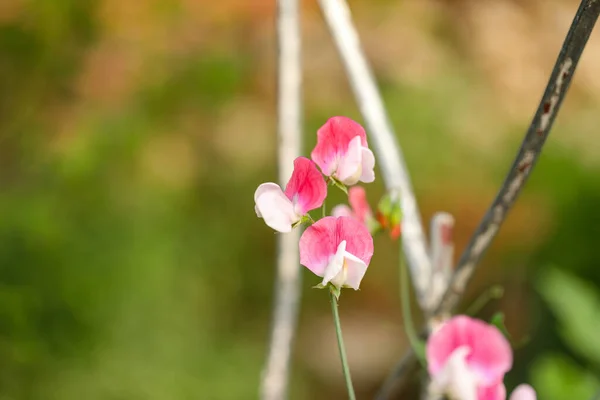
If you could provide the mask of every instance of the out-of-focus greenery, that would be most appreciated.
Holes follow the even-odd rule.
[[[256,399],[271,315],[275,236],[253,213],[252,194],[258,183],[275,180],[274,2],[151,0],[144,2],[58,0],[0,1],[0,400],[136,399]],[[456,249],[463,247],[505,174],[543,87],[532,87],[535,99],[515,115],[512,105],[522,98],[485,73],[494,58],[480,49],[506,49],[507,55],[520,54],[518,47],[464,41],[462,28],[495,29],[502,24],[473,25],[468,15],[514,15],[486,12],[491,6],[529,14],[502,0],[478,9],[478,1],[351,2],[411,172],[424,220],[442,208],[457,216]],[[598,97],[577,86],[577,74],[569,98],[527,187],[473,281],[465,306],[493,282],[505,285],[505,298],[486,307],[482,318],[502,309],[510,334],[518,340],[529,334],[531,342],[516,351],[515,367],[506,380],[510,389],[525,380],[537,385],[542,399],[565,399],[572,393],[587,395],[596,389],[598,364],[595,311],[600,274],[596,251],[600,222],[600,173],[596,161]],[[397,291],[396,244],[377,236],[374,259],[360,291],[343,293],[340,309],[358,397],[369,398],[407,345],[402,330]],[[294,353],[291,399],[329,399],[345,396],[326,295],[310,288],[317,281],[305,270],[298,341]],[[310,6],[304,11],[306,154],[315,141],[314,132],[330,115],[344,114],[362,121],[319,17]],[[367,188],[373,205],[384,192],[381,179]],[[561,37],[546,44],[552,62]],[[569,2],[555,4],[570,19]],[[338,192],[327,202],[330,206],[343,200]],[[585,55],[579,73],[587,77]],[[536,281],[544,301],[533,289]],[[551,263],[561,269],[547,271]],[[595,87],[589,78],[584,87]]]
[[[555,269],[550,269],[544,273],[540,279],[540,291],[556,315],[559,322],[559,332],[564,339],[566,344],[579,355],[587,369],[576,365],[565,356],[553,355],[540,357],[533,370],[533,376],[541,398],[548,399],[565,400],[575,398],[591,398],[596,392],[600,391],[600,381],[597,374],[600,363],[600,339],[597,334],[599,329],[600,299],[600,292],[591,285],[565,272]]]

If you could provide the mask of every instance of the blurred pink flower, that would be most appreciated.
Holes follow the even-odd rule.
[[[432,386],[435,391],[464,400],[503,400],[507,397],[503,382],[504,374],[512,367],[512,351],[508,342],[497,328],[482,321],[465,316],[455,316],[449,320],[431,335],[427,343],[426,353],[429,372],[432,378]]]
[[[300,253],[300,263],[318,276],[323,278],[321,285],[325,286],[330,283],[339,289],[343,287],[351,287],[357,291],[373,254],[373,239],[365,225],[353,217],[329,217],[323,218],[307,228],[300,239],[299,247]]]
[[[367,201],[366,192],[364,188],[360,186],[354,186],[349,189],[348,196],[348,200],[351,208],[345,205],[337,205],[332,210],[332,216],[353,216],[366,224],[369,219],[373,219],[373,214],[370,206]]]
[[[285,193],[276,183],[263,183],[257,189],[254,196],[255,204],[255,209],[257,216],[263,218],[268,226],[280,232],[290,232],[293,225],[300,220],[309,211],[321,206],[327,194],[327,186],[323,177],[312,161],[304,157],[299,157],[294,160],[294,169],[291,177],[285,188]]]
[[[374,172],[375,158],[368,145],[365,131],[361,125],[347,117],[337,116],[329,119],[317,132],[317,144],[311,154],[312,158],[326,176],[332,177],[346,185],[353,185],[360,181],[367,183],[374,181],[375,177]]]
[[[509,400],[536,400],[537,396],[535,390],[530,385],[526,384],[522,384],[517,386],[511,394]]]

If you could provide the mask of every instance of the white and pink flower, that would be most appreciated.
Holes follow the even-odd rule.
[[[323,177],[316,167],[315,163],[304,157],[299,157],[294,160],[294,170],[284,192],[276,183],[263,183],[256,189],[254,197],[256,214],[263,219],[268,226],[279,232],[290,232],[294,224],[300,221],[308,211],[321,207],[327,195],[327,186]]]
[[[369,219],[374,219],[372,210],[367,200],[365,188],[359,186],[354,186],[349,189],[348,194],[348,200],[350,207],[342,204],[335,206],[332,210],[332,216],[352,216],[356,218],[360,221],[366,224]]]
[[[347,117],[337,116],[329,119],[317,132],[317,144],[310,156],[325,175],[333,178],[346,185],[353,185],[360,181],[367,183],[373,182],[375,178],[374,172],[375,158],[368,145],[365,131],[361,125]]]
[[[301,237],[299,245],[300,255],[300,263],[318,276],[323,278],[321,285],[326,286],[329,282],[338,289],[349,287],[358,290],[373,254],[373,239],[365,225],[355,218],[351,217],[330,217],[323,218],[307,228]]]
[[[509,343],[499,330],[494,326],[466,316],[457,316],[450,319],[431,335],[427,343],[426,352],[428,367],[432,380],[432,389],[437,393],[444,394],[460,400],[503,400],[507,397],[503,381],[505,373],[509,371],[512,365],[512,351]]]

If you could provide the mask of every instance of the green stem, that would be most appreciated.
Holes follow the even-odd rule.
[[[410,344],[423,367],[425,367],[425,351],[423,343],[419,339],[413,324],[410,302],[410,287],[408,277],[407,268],[404,259],[402,247],[402,239],[399,240],[400,252],[400,284],[401,300],[403,312],[403,316],[405,331]]]
[[[470,305],[465,314],[467,315],[474,316],[480,312],[489,302],[493,300],[500,299],[503,295],[504,291],[503,287],[499,285],[495,285],[488,289],[481,295]]]
[[[337,300],[334,292],[330,290],[330,297],[332,310],[336,332],[338,344],[339,351],[342,364],[343,372],[348,392],[348,396],[350,400],[354,400],[356,399],[352,382],[348,363],[344,346],[338,308]]]
[[[322,218],[326,217],[326,202],[324,199],[322,206]]]

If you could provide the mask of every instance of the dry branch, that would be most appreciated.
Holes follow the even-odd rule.
[[[582,0],[562,47],[539,105],[516,157],[500,190],[468,244],[459,261],[450,286],[441,300],[436,311],[440,313],[451,312],[458,303],[477,264],[491,243],[522,189],[538,158],[569,87],[579,60],[600,12],[600,0]]]
[[[260,396],[264,400],[281,400],[287,397],[290,359],[297,322],[297,318],[301,290],[300,285],[300,272],[298,248],[299,232],[297,228],[290,233],[278,235],[278,248],[273,319],[267,360],[262,376]],[[284,186],[293,172],[293,160],[301,154],[301,134],[302,130],[301,105],[301,42],[298,0],[279,0],[277,4],[278,68],[278,159],[279,183]]]
[[[367,126],[367,130],[373,142],[379,168],[388,191],[400,197],[403,214],[402,229],[402,244],[419,304],[424,310],[428,302],[427,295],[431,278],[431,264],[428,256],[422,224],[411,182],[400,147],[397,141],[373,75],[360,44],[358,35],[352,21],[350,11],[345,0],[319,0],[323,15],[337,48],[347,73],[354,95]]]
[[[540,154],[572,79],[579,60],[600,13],[600,0],[582,0],[564,42],[539,105],[516,157],[500,190],[471,239],[460,259],[449,288],[439,301],[435,315],[441,315],[452,312],[460,299],[477,264],[495,236],[526,181]],[[393,370],[385,384],[389,386],[396,375]],[[382,400],[389,397],[377,397]]]

